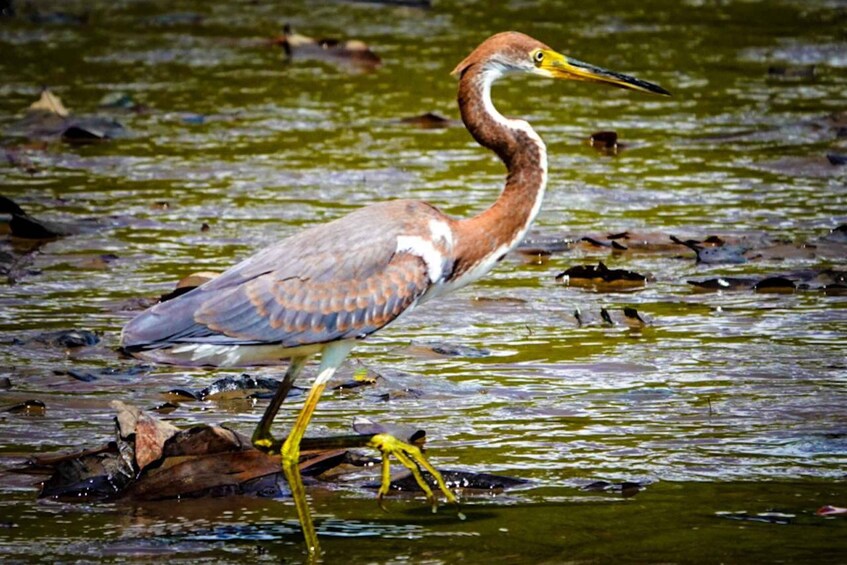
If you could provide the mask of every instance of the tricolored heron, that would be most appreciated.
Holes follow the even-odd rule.
[[[317,552],[317,541],[297,464],[302,438],[324,388],[356,343],[419,305],[478,280],[522,240],[541,207],[548,176],[546,146],[527,121],[503,117],[493,105],[490,92],[493,82],[509,73],[528,73],[546,77],[598,82],[649,93],[669,94],[658,85],[576,61],[519,32],[504,32],[488,38],[452,71],[459,77],[458,102],[464,124],[478,143],[496,153],[508,170],[505,187],[496,201],[481,214],[463,220],[449,217],[428,203],[414,200],[396,200],[368,206],[328,223],[307,229],[255,254],[211,281],[175,299],[154,306],[131,321],[123,330],[122,347],[136,356],[159,362],[194,365],[241,366],[290,360],[284,379],[253,434],[253,445],[272,454],[279,451],[310,552]],[[380,499],[389,488],[388,460],[391,454],[411,470],[431,501],[435,498],[418,471],[418,464],[430,472],[449,502],[456,498],[417,448],[385,434],[366,437],[360,444],[378,448],[384,456]],[[293,428],[283,443],[271,436],[271,425],[290,388],[309,358],[321,353],[318,373]]]

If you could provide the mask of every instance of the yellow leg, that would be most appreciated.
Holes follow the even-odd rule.
[[[299,468],[300,443],[327,382],[341,364],[353,346],[354,342],[338,341],[327,345],[323,350],[318,375],[311,389],[290,433],[281,448],[282,469],[289,484],[309,554],[313,557],[319,554],[320,550],[317,535],[312,518]]]
[[[281,448],[282,469],[289,484],[309,554],[317,554],[319,550],[318,542],[299,468],[300,442],[326,384],[315,383],[310,391],[305,404],[299,415],[291,432]]]

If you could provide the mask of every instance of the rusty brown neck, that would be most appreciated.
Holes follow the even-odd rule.
[[[503,74],[503,70],[494,64],[477,63],[466,68],[460,78],[458,100],[463,121],[470,133],[479,144],[494,151],[506,166],[508,173],[504,189],[492,206],[477,216],[458,222],[456,228],[457,260],[453,275],[460,277],[466,273],[481,270],[480,276],[519,242],[526,233],[539,210],[546,186],[547,172],[546,148],[541,139],[526,121],[504,118],[496,109],[491,100],[491,84]]]

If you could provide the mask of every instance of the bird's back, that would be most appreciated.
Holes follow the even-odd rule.
[[[362,338],[386,325],[419,300],[435,282],[435,275],[443,276],[449,269],[449,238],[442,234],[431,249],[424,244],[440,234],[432,226],[448,226],[451,220],[426,203],[409,200],[396,200],[363,208],[334,221],[305,230],[255,254],[209,282],[177,298],[155,305],[132,320],[122,331],[122,346],[128,352],[158,361],[186,364],[252,364],[249,350],[266,350],[277,358],[293,348],[314,348],[333,340]]]

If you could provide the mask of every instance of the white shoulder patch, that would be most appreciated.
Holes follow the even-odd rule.
[[[434,241],[443,241],[448,249],[453,248],[453,237],[452,230],[446,222],[440,221],[432,218],[429,222],[429,227]]]
[[[406,252],[420,257],[424,262],[427,268],[427,273],[430,280],[433,284],[439,282],[443,274],[443,265],[444,259],[442,255],[435,247],[432,242],[419,236],[402,235],[397,237],[397,243],[396,252],[401,253]]]

